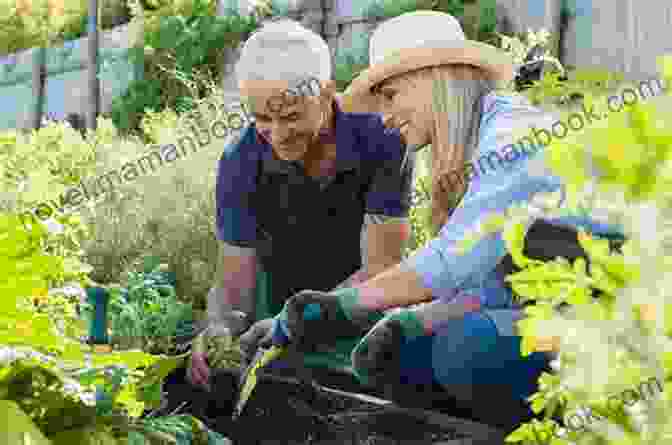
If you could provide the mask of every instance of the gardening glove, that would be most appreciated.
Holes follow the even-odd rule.
[[[336,340],[344,337],[349,338],[361,336],[377,322],[384,314],[380,311],[365,308],[360,304],[359,291],[355,288],[344,288],[328,292],[305,290],[298,293],[288,299],[280,313],[274,317],[272,340],[274,345],[281,346],[292,345],[306,352],[313,352],[324,346],[333,346]]]
[[[400,310],[388,315],[377,323],[364,337],[352,351],[351,358],[355,374],[362,383],[377,386],[383,384],[398,384],[401,379],[401,346],[417,337],[425,335],[425,329],[422,321],[413,310]]]
[[[469,297],[456,301],[446,302],[437,300],[432,302],[419,305],[411,309],[399,309],[389,313],[375,325],[353,349],[351,357],[355,374],[362,383],[374,386],[399,385],[401,379],[402,364],[401,359],[401,350],[409,343],[419,337],[432,334],[433,330],[441,323],[448,321],[452,318],[463,317],[465,313],[480,309],[480,303],[477,299]]]
[[[216,365],[213,361],[213,356],[219,355],[219,351],[229,349],[232,343],[234,338],[239,336],[243,332],[249,324],[244,313],[237,311],[232,311],[222,316],[221,320],[208,320],[206,329],[196,337],[192,344],[192,351],[189,365],[187,368],[187,377],[190,382],[197,386],[201,386],[210,391],[210,367]]]
[[[240,345],[244,360],[249,364],[260,347],[271,347],[272,341],[273,328],[274,318],[268,318],[256,322],[243,334],[240,337]]]

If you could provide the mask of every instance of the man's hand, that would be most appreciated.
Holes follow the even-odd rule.
[[[281,312],[274,318],[273,337],[273,343],[281,346],[291,343],[306,351],[316,351],[320,346],[333,345],[337,339],[345,337],[349,338],[363,335],[378,320],[382,317],[383,313],[362,308],[359,302],[358,290],[354,288],[346,288],[328,292],[306,290],[298,293],[287,300]]]
[[[260,347],[267,347],[271,345],[274,322],[273,317],[255,322],[244,334],[240,336],[240,346],[245,359],[249,363],[253,359],[255,354]]]
[[[207,362],[207,354],[203,352],[192,352],[190,362],[187,371],[187,378],[192,385],[203,387],[208,391],[211,391],[211,387],[209,383],[210,373],[210,369]]]
[[[208,343],[210,338],[217,337],[225,337],[232,339],[243,333],[249,324],[244,313],[237,311],[233,311],[224,314],[221,320],[210,320],[206,329],[193,340],[191,359],[187,371],[187,378],[193,385],[205,387],[208,391],[211,389],[209,384],[210,374],[210,369],[207,361],[208,353]]]

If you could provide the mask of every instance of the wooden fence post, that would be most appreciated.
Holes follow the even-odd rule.
[[[33,101],[33,106],[31,110],[30,123],[32,129],[37,130],[41,127],[43,112],[44,112],[45,96],[46,74],[46,47],[38,47],[33,50],[32,79]]]
[[[89,0],[88,44],[88,90],[87,127],[92,130],[97,129],[97,118],[100,106],[100,84],[98,76],[98,48],[99,44],[98,21],[98,0]]]

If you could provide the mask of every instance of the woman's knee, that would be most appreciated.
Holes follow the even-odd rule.
[[[508,324],[515,323],[517,317],[514,310],[509,314],[489,314],[496,311],[480,311],[467,314],[461,319],[452,320],[439,327],[436,331],[432,354],[432,364],[435,380],[445,388],[462,388],[476,385],[490,385],[494,382],[498,382],[509,387],[514,395],[525,397],[534,391],[537,379],[546,364],[546,357],[534,355],[529,357],[522,357],[520,350],[520,337],[511,334],[512,330]]]

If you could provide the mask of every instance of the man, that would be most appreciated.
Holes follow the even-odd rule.
[[[412,162],[404,161],[405,151],[398,132],[386,130],[378,114],[344,113],[336,100],[329,48],[321,37],[291,20],[281,20],[266,25],[249,39],[243,47],[236,69],[241,95],[255,121],[244,129],[237,141],[226,148],[219,164],[216,192],[217,208],[217,237],[221,245],[216,280],[208,296],[208,336],[241,336],[241,344],[249,357],[264,339],[269,340],[272,317],[279,312],[288,297],[304,289],[329,290],[362,282],[400,261],[409,230],[407,221],[412,185]],[[348,367],[354,342],[348,338],[334,351],[305,356],[306,366]],[[210,373],[205,350],[196,342],[187,375],[194,384],[208,386]]]

